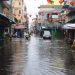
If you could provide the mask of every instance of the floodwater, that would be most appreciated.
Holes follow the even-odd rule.
[[[25,38],[12,38],[12,40],[10,44],[7,44],[7,42],[4,46],[3,44],[4,47],[0,49],[0,75],[75,75],[75,68],[73,56],[72,51],[68,45],[62,40],[44,40],[41,38],[37,36],[33,35],[30,40],[26,40]]]

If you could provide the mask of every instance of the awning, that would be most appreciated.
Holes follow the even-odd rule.
[[[61,28],[66,29],[75,29],[75,24],[68,23],[66,24]]]
[[[6,26],[13,24],[14,24],[16,23],[2,14],[0,12],[0,24],[4,25],[8,25]]]
[[[18,29],[23,29],[28,28],[24,26],[26,25],[17,25],[13,28]]]

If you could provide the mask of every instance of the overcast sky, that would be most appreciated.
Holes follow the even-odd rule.
[[[39,6],[43,4],[47,4],[47,0],[25,0],[25,3],[27,7],[27,12],[30,13],[37,13],[39,11],[38,8]]]

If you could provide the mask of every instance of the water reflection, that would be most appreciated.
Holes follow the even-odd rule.
[[[66,53],[64,57],[65,57],[64,61],[65,59],[65,66],[66,70],[62,72],[65,72],[66,75],[75,75],[75,67],[74,60],[72,52],[72,48],[71,50],[70,47],[66,46],[65,50],[65,54]]]
[[[0,75],[7,75],[12,73],[10,72],[12,71],[8,70],[10,66],[9,67],[10,63],[11,61],[12,63],[12,56],[11,58],[12,55],[11,44],[10,42],[9,46],[7,42],[6,45],[4,40],[3,39],[0,43],[1,43],[0,48]]]
[[[11,42],[7,43],[7,45],[4,41],[1,45],[0,52],[0,75],[16,75],[17,73],[21,73],[23,75],[75,75],[75,66],[73,62],[73,56],[71,51],[73,51],[68,46],[67,44],[62,41],[64,40],[43,40],[42,38],[34,36],[33,37],[32,35],[31,40],[26,40],[23,38],[19,39],[21,38],[13,38]]]
[[[39,51],[38,53],[39,49],[39,40],[36,39],[38,38],[33,37],[29,43],[28,48],[28,58],[26,67],[24,68],[23,73],[25,75],[40,75],[40,73],[38,69],[39,69],[39,53],[38,55]]]
[[[24,65],[26,62],[28,58],[27,56],[28,52],[27,49],[28,51],[28,46],[27,48],[28,44],[27,45],[28,41],[24,39],[20,38],[14,38],[12,41],[12,42],[13,56],[12,55],[13,59],[13,63],[12,61],[11,64],[13,67],[12,71],[13,71],[12,75],[16,75],[18,73],[22,73],[22,71],[25,65]]]

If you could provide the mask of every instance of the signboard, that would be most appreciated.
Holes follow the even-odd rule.
[[[52,18],[58,18],[58,15],[52,15]]]

